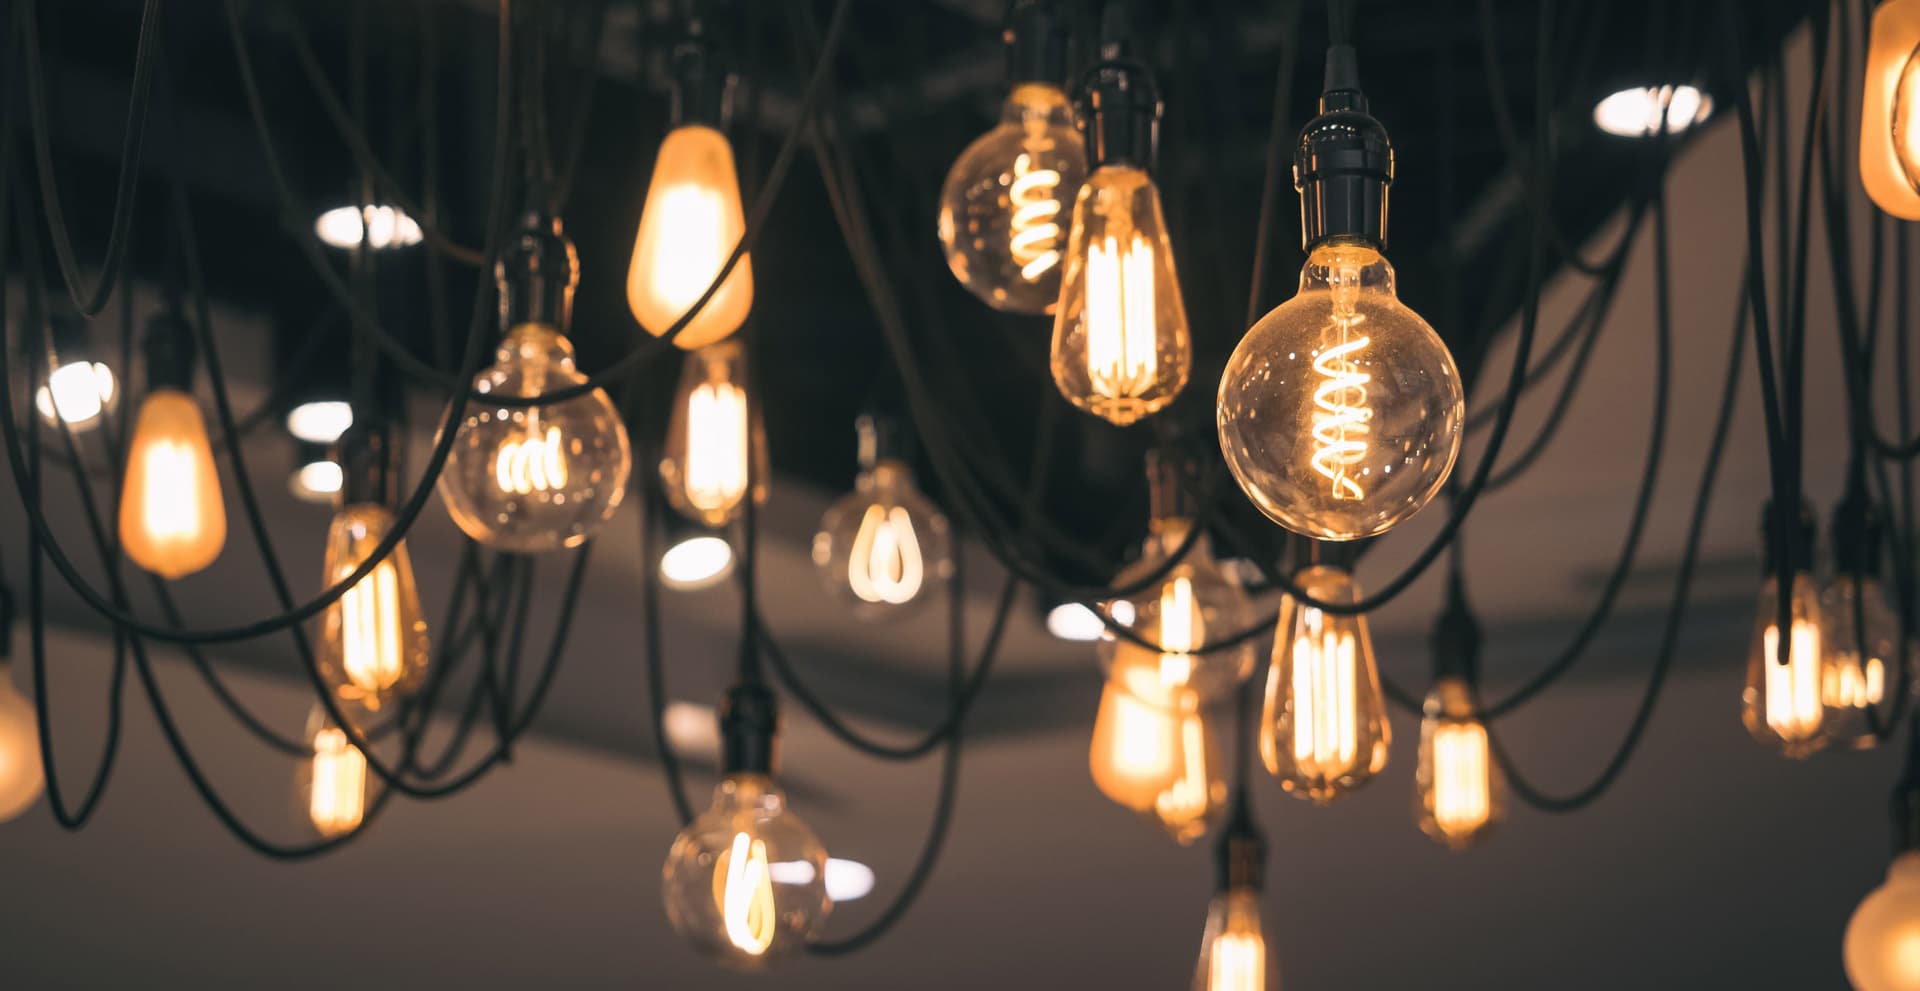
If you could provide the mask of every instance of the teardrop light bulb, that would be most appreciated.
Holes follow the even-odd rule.
[[[1428,695],[1424,704],[1416,779],[1416,815],[1422,831],[1449,848],[1462,849],[1479,841],[1504,815],[1506,782],[1497,764],[1491,760],[1488,732],[1478,715],[1467,683],[1458,677],[1441,678]]]
[[[322,613],[315,657],[322,675],[341,701],[375,711],[411,694],[423,682],[430,663],[431,643],[404,540],[371,571]],[[395,517],[386,507],[368,502],[343,506],[332,519],[327,535],[323,579],[330,586],[355,572],[390,531]]]
[[[732,147],[722,132],[705,124],[686,124],[669,131],[661,144],[642,211],[627,282],[628,301],[634,317],[651,335],[663,336],[690,310],[716,277],[746,230]],[[752,306],[753,286],[750,257],[743,256],[720,287],[673,342],[690,351],[718,342],[739,328]]]
[[[751,475],[755,504],[766,502],[769,470],[764,434],[757,404],[749,404],[745,348],[738,341],[725,341],[687,356],[670,418],[660,471],[669,503],[685,516],[709,527],[720,527],[739,514]]]
[[[128,452],[119,511],[120,542],[129,559],[147,571],[175,580],[203,569],[216,561],[224,546],[227,518],[204,419],[193,397],[176,389],[151,390],[141,403]]]
[[[1258,741],[1264,763],[1288,791],[1324,805],[1352,791],[1383,770],[1388,758],[1390,731],[1365,615],[1335,615],[1287,597],[1281,604]],[[1295,579],[1303,591],[1325,603],[1349,603],[1359,601],[1358,585],[1346,570],[1321,564],[1302,571]]]

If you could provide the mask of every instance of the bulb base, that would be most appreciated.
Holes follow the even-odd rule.
[[[1456,678],[1472,685],[1477,679],[1479,654],[1482,637],[1481,626],[1461,599],[1453,599],[1438,617],[1430,641],[1434,656],[1434,675],[1436,679]]]
[[[1261,891],[1264,887],[1264,874],[1267,856],[1267,848],[1264,836],[1249,822],[1238,822],[1223,835],[1217,846],[1216,861],[1218,886],[1221,891]]]
[[[736,80],[724,58],[707,37],[698,20],[690,23],[688,36],[675,47],[671,57],[671,93],[670,126],[703,125],[724,132],[730,118],[732,94]]]
[[[1323,242],[1348,238],[1383,250],[1387,244],[1389,192],[1394,176],[1394,153],[1385,127],[1368,113],[1367,99],[1357,86],[1357,73],[1352,66],[1352,49],[1339,46],[1329,51],[1328,76],[1329,89],[1320,98],[1320,114],[1305,126],[1297,143],[1294,162],[1295,188],[1300,193],[1303,246],[1309,251]]]
[[[1154,520],[1196,520],[1198,508],[1197,491],[1199,476],[1196,462],[1171,450],[1156,448],[1146,452],[1145,463],[1149,489],[1150,517]]]
[[[1879,575],[1882,564],[1884,521],[1870,501],[1856,492],[1850,492],[1835,508],[1831,517],[1831,534],[1836,572],[1856,576]]]
[[[857,451],[859,467],[864,471],[869,471],[882,461],[910,462],[913,456],[912,438],[900,420],[889,416],[874,414],[863,414],[856,419]]]
[[[580,271],[574,243],[566,235],[560,218],[541,208],[532,208],[523,215],[518,235],[502,252],[494,268],[499,291],[499,307],[503,331],[526,324],[543,324],[563,333],[570,327],[572,305]]]
[[[333,449],[333,458],[342,468],[342,481],[336,505],[341,506],[372,504],[391,507],[399,500],[399,466],[393,436],[383,422],[357,422],[342,434]]]
[[[723,748],[723,772],[728,775],[745,773],[771,775],[775,772],[778,722],[777,700],[769,689],[757,682],[741,682],[730,689],[723,702],[719,718]]]
[[[1151,72],[1143,63],[1122,56],[1097,63],[1082,76],[1075,92],[1076,122],[1084,138],[1090,171],[1109,165],[1125,165],[1152,172],[1163,104]]]
[[[1780,574],[1783,555],[1790,563],[1790,572],[1797,573],[1810,571],[1813,565],[1816,524],[1803,499],[1789,505],[1781,505],[1769,500],[1763,508],[1761,526],[1762,543],[1764,548],[1764,576],[1771,578]],[[1789,542],[1786,548],[1778,547],[1777,541],[1781,533],[1786,533]]]
[[[1013,87],[1025,83],[1043,83],[1057,85],[1066,78],[1068,33],[1052,3],[1047,0],[1020,0],[1010,13],[1002,36],[1007,48],[1007,80]]]
[[[196,343],[191,329],[183,317],[171,309],[162,311],[149,318],[142,341],[147,387],[150,392],[163,389],[190,392],[197,353]]]

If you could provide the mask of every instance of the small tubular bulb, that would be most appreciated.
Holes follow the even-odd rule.
[[[430,661],[431,645],[405,542],[401,542],[386,558],[323,612],[317,657],[321,670],[341,700],[373,711],[414,691],[424,678]],[[379,544],[393,524],[392,512],[375,504],[356,504],[341,508],[329,529],[324,576],[329,586],[353,574]]]
[[[173,580],[203,570],[219,557],[226,537],[226,514],[205,422],[193,397],[174,389],[157,389],[142,401],[129,448],[119,510],[119,540],[129,559],[147,571]]]
[[[351,831],[363,821],[365,811],[367,768],[365,756],[349,741],[345,732],[336,726],[326,726],[314,735],[310,786],[308,790],[307,813],[310,821],[322,837],[332,837]]]
[[[740,513],[751,475],[755,502],[765,502],[768,475],[763,432],[757,410],[751,410],[746,388],[745,351],[737,342],[726,341],[688,356],[674,406],[660,469],[669,503],[684,515],[709,527],[720,527]]]
[[[1217,894],[1210,905],[1200,953],[1190,991],[1274,991],[1278,986],[1277,970],[1269,962],[1257,891],[1236,889]]]
[[[1469,687],[1460,678],[1442,678],[1428,695],[1423,714],[1416,780],[1416,813],[1421,830],[1437,841],[1453,849],[1463,849],[1481,839],[1504,814],[1506,783],[1497,765],[1491,760],[1489,739],[1485,724],[1478,719]]]

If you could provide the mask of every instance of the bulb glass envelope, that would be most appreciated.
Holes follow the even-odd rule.
[[[1905,220],[1920,220],[1920,0],[1887,0],[1873,12],[1865,67],[1859,156],[1862,182],[1871,198],[1883,211]]]

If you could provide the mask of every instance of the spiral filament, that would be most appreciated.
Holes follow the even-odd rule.
[[[856,596],[868,603],[898,605],[911,601],[921,589],[925,575],[925,566],[920,546],[909,513],[901,506],[886,508],[876,504],[868,507],[854,539],[848,564],[848,583]]]
[[[729,853],[723,858],[714,875],[715,898],[720,908],[727,938],[739,950],[753,956],[764,955],[774,942],[777,920],[771,874],[765,843],[741,830],[734,835]]]
[[[1057,170],[1036,167],[1030,154],[1023,152],[1015,158],[1009,195],[1012,207],[1009,251],[1014,261],[1021,266],[1021,276],[1029,282],[1036,281],[1056,266],[1061,257],[1058,245],[1061,229],[1057,219],[1063,207],[1054,194],[1062,178]]]
[[[1356,640],[1352,632],[1316,608],[1306,607],[1293,647],[1293,691],[1296,709],[1292,746],[1294,761],[1307,776],[1327,780],[1343,777],[1355,768],[1359,752],[1359,675]]]
[[[330,726],[320,730],[315,736],[308,813],[311,822],[323,837],[333,837],[357,827],[364,817],[366,762],[364,755],[348,741],[343,730]]]
[[[1322,379],[1315,389],[1311,432],[1316,446],[1311,459],[1315,470],[1329,480],[1332,498],[1339,500],[1362,500],[1366,494],[1350,470],[1365,458],[1368,448],[1367,438],[1373,411],[1367,405],[1366,385],[1372,376],[1362,371],[1352,356],[1368,346],[1370,338],[1354,329],[1366,319],[1355,308],[1361,266],[1348,262],[1334,261],[1330,275],[1333,299],[1332,317],[1334,332],[1332,341],[1320,349],[1313,359],[1313,369]]]
[[[495,460],[495,480],[501,491],[521,495],[550,491],[565,487],[568,477],[563,437],[558,427],[549,425],[542,434],[537,419],[530,417],[524,434],[502,443]]]
[[[1784,741],[1799,742],[1814,738],[1822,727],[1823,709],[1819,629],[1811,622],[1795,618],[1791,625],[1788,664],[1778,664],[1779,635],[1777,624],[1768,624],[1762,637],[1765,669],[1765,721],[1776,735]]]
[[[749,445],[746,396],[743,389],[729,382],[705,382],[693,389],[688,401],[685,488],[687,500],[702,511],[726,511],[738,502],[747,488]]]
[[[1485,727],[1477,721],[1446,721],[1435,727],[1432,740],[1433,758],[1432,805],[1434,822],[1446,836],[1458,837],[1470,835],[1485,825],[1491,816],[1491,803],[1488,738]]]
[[[1096,394],[1111,400],[1141,396],[1154,385],[1157,368],[1153,246],[1136,232],[1123,250],[1112,235],[1091,246],[1087,258],[1087,293],[1085,314],[1089,379]]]

